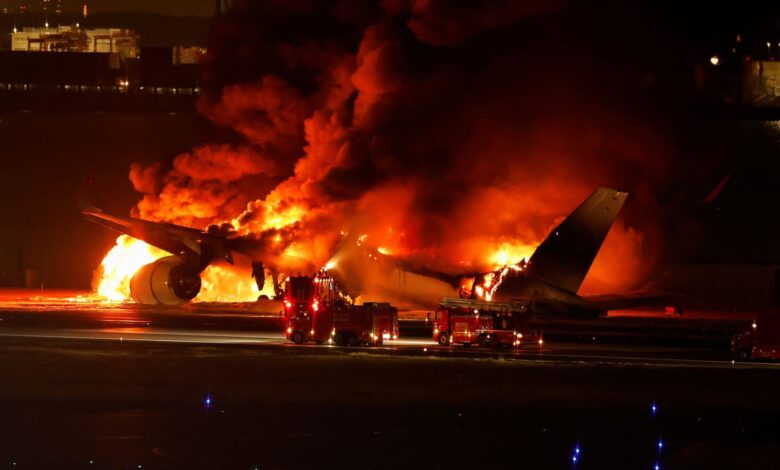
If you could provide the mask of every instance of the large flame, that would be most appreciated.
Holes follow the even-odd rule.
[[[169,254],[168,253],[127,235],[121,235],[116,239],[116,244],[106,255],[102,261],[97,273],[98,277],[96,290],[99,295],[111,301],[125,301],[130,299],[130,281],[135,273],[143,266]]]
[[[527,261],[536,249],[536,245],[517,243],[511,243],[505,242],[492,252],[489,259],[490,264],[496,269],[518,264],[522,261]]]
[[[245,270],[234,266],[212,265],[205,269],[201,275],[202,281],[202,288],[195,300],[202,302],[247,302],[256,301],[259,297],[264,295],[268,298],[274,298],[274,292],[272,282],[266,282],[262,291],[258,289],[257,285],[249,270]]]
[[[110,301],[120,302],[131,300],[130,281],[137,271],[143,266],[170,254],[128,235],[121,235],[116,239],[116,244],[105,256],[97,272],[96,292],[101,297]],[[202,288],[195,300],[203,302],[239,302],[256,301],[262,294],[271,299],[274,295],[272,283],[268,281],[261,292],[252,276],[250,269],[232,266],[211,265],[201,273]]]

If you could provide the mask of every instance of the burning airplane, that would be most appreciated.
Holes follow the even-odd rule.
[[[521,302],[549,313],[593,315],[635,299],[601,297],[597,300],[580,297],[577,293],[601,246],[626,199],[627,193],[600,187],[554,229],[535,251],[528,261],[508,264],[490,272],[449,274],[400,258],[396,258],[366,244],[363,236],[343,238],[325,269],[338,284],[342,292],[352,298],[371,297],[403,304],[430,307],[437,305],[443,298],[456,296],[479,301]],[[125,274],[130,276],[129,293],[138,303],[174,305],[193,300],[201,290],[201,274],[218,260],[233,264],[233,252],[254,259],[258,290],[264,288],[266,275],[263,264],[255,258],[266,253],[262,241],[239,235],[228,226],[211,226],[204,231],[167,223],[158,223],[108,214],[88,205],[81,210],[88,220],[143,241],[159,250],[155,255],[145,250],[135,254],[133,267]],[[274,263],[269,263],[275,289],[278,280]]]
[[[610,229],[627,198],[627,193],[607,188],[598,188],[552,231],[529,258],[513,263],[507,263],[489,272],[449,274],[425,268],[421,265],[384,254],[359,240],[343,244],[331,261],[328,272],[352,297],[361,296],[371,300],[392,299],[394,303],[429,306],[439,305],[443,298],[456,297],[482,305],[487,302],[523,304],[531,310],[541,313],[593,317],[612,309],[649,304],[661,300],[662,296],[601,295],[588,297],[577,295]]]
[[[196,300],[253,300],[262,295],[274,296],[272,281],[257,286],[251,279],[252,260],[283,274],[312,273],[326,266],[350,297],[421,305],[448,295],[497,299],[551,290],[539,286],[508,291],[529,274],[574,295],[631,291],[648,277],[663,249],[663,207],[657,198],[675,166],[664,126],[634,108],[622,109],[637,91],[603,79],[606,68],[589,69],[556,46],[559,37],[542,27],[531,34],[524,19],[540,14],[512,5],[501,14],[502,2],[452,9],[445,3],[345,2],[339,9],[331,2],[306,1],[307,9],[294,2],[239,2],[215,20],[205,61],[203,91],[197,110],[219,130],[214,139],[165,161],[139,161],[131,166],[129,178],[140,199],[129,217],[116,218],[91,207],[84,213],[91,220],[145,240],[152,246],[135,247],[136,242],[122,237],[102,269],[109,298],[129,298],[133,269],[115,266],[123,254],[135,249],[142,254],[132,265],[158,263],[148,274],[149,282],[171,275],[176,303],[194,295]],[[577,270],[581,285],[541,271],[542,261],[581,242],[570,240],[551,251],[544,239],[593,189],[604,184],[631,191],[632,202],[612,228],[591,270]],[[156,233],[165,235],[167,242],[155,244]],[[541,33],[547,40],[527,39]]]

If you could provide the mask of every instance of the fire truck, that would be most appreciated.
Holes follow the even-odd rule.
[[[753,322],[750,328],[732,337],[731,346],[733,357],[738,360],[764,359],[775,360],[780,359],[780,312],[760,314],[758,319]]]
[[[519,348],[526,345],[542,346],[543,340],[540,332],[529,327],[528,322],[529,314],[527,308],[522,304],[497,303],[456,298],[444,298],[439,308],[435,314],[433,325],[433,339],[441,345],[449,345],[460,344],[467,346],[474,344],[484,347],[510,347]]]
[[[301,344],[312,341],[318,344],[329,343],[334,343],[339,346],[349,346],[366,345],[370,346],[381,345],[385,340],[398,339],[398,317],[397,310],[388,303],[366,303],[360,306],[350,304],[339,300],[324,303],[311,311],[304,310],[289,317],[286,330],[286,338],[297,344]]]
[[[286,323],[286,338],[295,343],[300,344],[310,341],[320,344],[327,342],[339,345],[356,345],[360,344],[377,345],[388,339],[398,339],[398,319],[397,310],[388,303],[366,303],[360,306],[356,306],[341,299],[333,281],[326,273],[320,273],[315,276],[292,276],[286,279],[283,296],[284,312]]]
[[[388,303],[365,303],[358,307],[342,299],[332,278],[323,271],[314,276],[291,276],[286,280],[282,297],[284,306],[284,317],[286,321],[285,337],[298,345],[310,341],[318,344],[333,343],[341,346],[352,345],[381,345],[383,341],[398,338],[398,311]]]

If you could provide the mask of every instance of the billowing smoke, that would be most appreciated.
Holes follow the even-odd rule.
[[[639,39],[639,50],[625,49],[626,55],[607,54],[604,42],[621,41],[619,34],[652,35],[609,20],[573,20],[572,7],[561,2],[448,2],[436,0],[334,1],[278,1],[233,3],[233,9],[215,22],[204,74],[209,92],[201,101],[199,110],[227,132],[222,140],[177,157],[170,165],[133,166],[130,179],[143,197],[136,210],[141,217],[198,226],[228,221],[241,233],[271,241],[275,252],[312,269],[326,264],[343,233],[366,234],[366,241],[390,252],[448,272],[480,269],[530,253],[549,230],[599,185],[631,192],[625,212],[610,234],[583,289],[590,292],[634,288],[650,270],[661,247],[658,194],[675,161],[656,100],[658,57]],[[498,251],[509,259],[493,259]]]

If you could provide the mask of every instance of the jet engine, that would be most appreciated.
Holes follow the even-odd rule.
[[[130,290],[132,298],[138,303],[153,305],[159,304],[168,305],[178,305],[193,299],[199,292],[201,288],[201,278],[198,270],[184,264],[181,258],[174,256],[168,256],[140,268],[130,281]]]

